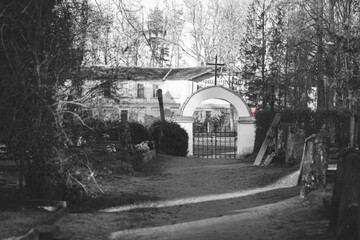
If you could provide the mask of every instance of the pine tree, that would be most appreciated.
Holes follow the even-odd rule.
[[[246,22],[246,30],[241,50],[242,50],[242,55],[241,60],[243,61],[242,78],[244,79],[247,90],[245,93],[246,98],[250,104],[260,106],[265,109],[269,101],[268,86],[268,53],[267,49],[268,39],[267,29],[268,23],[269,6],[266,5],[266,1],[254,0],[249,7]]]
[[[270,107],[271,111],[274,112],[276,102],[281,106],[282,99],[285,93],[287,86],[284,79],[284,73],[286,61],[286,44],[284,20],[285,13],[283,8],[280,6],[275,7],[275,15],[272,21],[271,27],[269,31],[270,38],[269,43],[269,54],[270,58],[269,71],[269,83]]]

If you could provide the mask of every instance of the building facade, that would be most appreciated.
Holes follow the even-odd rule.
[[[131,121],[139,121],[148,125],[160,117],[160,113],[157,90],[162,89],[165,117],[169,119],[178,114],[181,107],[188,97],[201,88],[208,85],[209,80],[214,76],[214,69],[210,67],[186,68],[175,69],[163,68],[155,68],[121,67],[114,69],[96,67],[98,68],[85,69],[84,74],[83,94],[90,96],[86,103],[92,115],[111,120],[119,119]],[[217,99],[213,99],[205,102],[200,105],[195,114],[202,120],[209,114],[213,116],[219,114],[224,111],[230,113],[231,107],[229,103]]]

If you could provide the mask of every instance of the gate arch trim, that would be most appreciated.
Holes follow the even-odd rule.
[[[237,127],[237,155],[238,157],[246,155],[253,153],[255,140],[255,119],[252,114],[248,106],[241,96],[240,96],[233,91],[221,86],[212,86],[210,87],[202,88],[188,97],[180,109],[180,116],[175,117],[175,121],[179,123],[187,132],[189,137],[188,148],[188,156],[193,156],[193,120],[192,116],[197,106],[201,104],[204,101],[210,99],[221,99],[226,101],[230,103],[234,106],[237,111],[239,117]]]

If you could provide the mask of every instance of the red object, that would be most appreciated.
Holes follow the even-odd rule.
[[[249,107],[253,115],[254,115],[257,109],[257,107],[252,106],[250,107]]]

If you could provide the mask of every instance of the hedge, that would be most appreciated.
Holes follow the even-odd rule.
[[[299,109],[295,110],[289,109],[278,112],[281,114],[281,118],[280,122],[288,122],[296,125],[297,127],[305,130],[307,136],[318,133],[324,124],[333,124],[335,127],[335,141],[340,147],[347,146],[349,142],[349,131],[350,113],[347,111],[335,111],[331,110],[319,111],[312,111],[309,109]],[[256,112],[255,116],[256,120],[256,127],[255,150],[256,151],[260,150],[261,145],[265,138],[266,133],[272,121],[273,117],[269,110],[262,110]]]
[[[188,135],[186,131],[178,124],[174,122],[164,121],[166,122],[156,121],[151,125],[150,129],[150,133],[152,138],[155,142],[155,146],[157,151],[163,153],[175,156],[186,156],[188,151]]]

